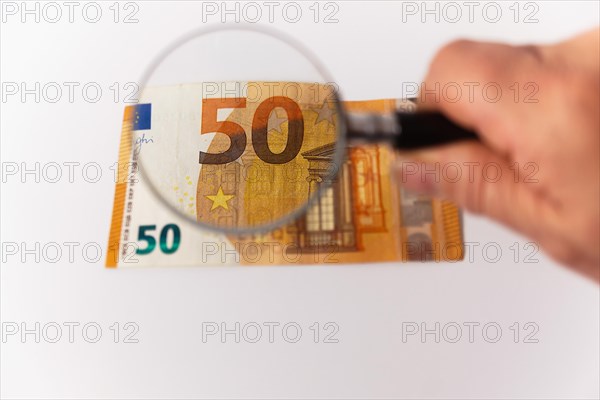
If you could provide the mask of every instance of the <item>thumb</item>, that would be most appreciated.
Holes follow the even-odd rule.
[[[400,159],[395,166],[397,178],[404,188],[417,192],[447,199],[472,212],[486,215],[534,238],[539,238],[543,232],[538,232],[540,218],[549,223],[558,222],[557,213],[553,205],[544,200],[535,183],[527,182],[519,175],[519,171],[511,166],[509,162],[481,144],[473,142],[463,142],[417,152],[401,153]]]

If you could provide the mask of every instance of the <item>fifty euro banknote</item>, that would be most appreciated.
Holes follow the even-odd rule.
[[[213,82],[156,87],[145,90],[138,104],[125,107],[118,157],[118,169],[106,262],[106,267],[258,265],[294,265],[408,261],[455,261],[463,259],[461,212],[453,203],[408,192],[391,172],[393,163],[398,162],[398,153],[384,145],[345,145],[343,164],[337,167],[337,175],[320,193],[320,198],[295,220],[270,232],[251,235],[225,234],[202,228],[191,221],[235,221],[240,218],[260,218],[261,210],[282,206],[272,201],[271,191],[283,187],[298,204],[308,201],[309,194],[327,180],[328,164],[333,163],[334,144],[306,139],[293,162],[293,177],[261,179],[256,156],[250,146],[238,157],[218,164],[202,165],[197,157],[176,160],[181,172],[160,182],[176,205],[178,212],[166,206],[149,187],[148,178],[140,173],[138,161],[143,151],[150,152],[153,164],[159,166],[171,161],[168,153],[148,150],[166,135],[173,135],[165,124],[183,127],[177,132],[193,132],[187,137],[167,138],[184,142],[188,146],[218,151],[225,135],[214,133],[224,121],[242,126],[249,143],[255,114],[271,98],[283,99],[298,109],[305,133],[320,133],[333,129],[339,116],[324,94],[315,93],[314,84],[282,82]],[[344,101],[343,108],[350,112],[388,113],[398,109],[411,109],[415,106],[408,100],[385,99],[361,101]],[[271,137],[286,136],[290,125],[286,110],[274,104],[265,117],[265,133]],[[214,114],[208,106],[232,98],[239,102]],[[200,99],[193,109],[180,110],[181,99]],[[207,114],[218,116],[219,122],[205,127]],[[304,139],[323,136],[305,134]],[[294,95],[289,96],[291,84]]]

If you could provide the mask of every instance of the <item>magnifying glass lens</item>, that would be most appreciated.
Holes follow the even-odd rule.
[[[186,218],[206,228],[230,233],[248,233],[273,229],[298,217],[324,192],[331,183],[343,157],[343,119],[335,85],[323,69],[306,51],[289,39],[283,40],[265,31],[243,28],[221,28],[190,35],[166,50],[150,68],[144,79],[139,102],[131,125],[134,150],[142,177],[154,193],[169,207]]]

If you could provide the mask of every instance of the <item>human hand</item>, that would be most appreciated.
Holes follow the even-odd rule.
[[[398,172],[405,188],[446,198],[472,212],[484,214],[534,239],[550,256],[599,282],[600,280],[600,30],[596,29],[559,44],[547,46],[514,46],[466,41],[457,41],[446,46],[435,56],[421,90],[418,108],[439,111],[455,122],[478,133],[482,142],[463,142],[404,154]],[[460,177],[453,173],[451,179],[430,174],[406,174],[406,162],[418,163],[423,171],[461,166]],[[460,85],[478,84],[471,92],[457,98],[444,94],[444,87],[451,91],[453,83]],[[486,92],[483,88],[487,83],[492,83]]]

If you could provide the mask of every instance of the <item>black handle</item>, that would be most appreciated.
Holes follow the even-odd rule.
[[[414,149],[441,145],[464,140],[479,140],[478,134],[457,125],[442,114],[436,112],[418,111],[413,113],[399,112],[396,113],[398,126],[400,127],[400,133],[394,137],[394,147],[398,149]]]

